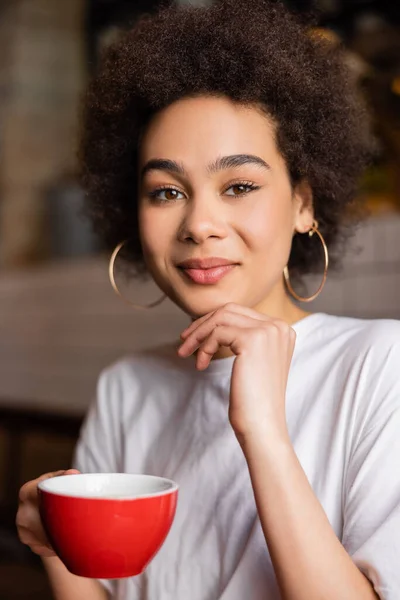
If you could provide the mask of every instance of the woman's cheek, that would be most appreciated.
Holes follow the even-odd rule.
[[[236,228],[239,232],[249,248],[256,251],[265,249],[272,241],[276,224],[276,217],[268,206],[265,198],[262,198],[249,209],[248,204],[245,210],[236,215]]]
[[[244,241],[247,248],[256,255],[259,255],[263,261],[267,261],[268,264],[275,263],[278,268],[284,268],[291,247],[292,233],[292,215],[289,204],[286,202],[286,198],[275,194],[273,197],[263,197],[261,202],[257,202],[251,211],[244,211],[236,223],[241,237]]]
[[[171,243],[171,235],[170,226],[165,216],[156,211],[149,210],[140,215],[139,223],[142,249],[146,264],[155,279],[158,280],[170,253]]]
[[[139,226],[141,241],[143,252],[146,256],[150,257],[157,253],[157,248],[159,237],[158,233],[159,229],[157,214],[148,208],[144,208],[139,214]]]

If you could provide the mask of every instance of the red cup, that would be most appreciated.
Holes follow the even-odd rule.
[[[83,577],[105,579],[130,577],[142,573],[161,547],[171,527],[176,511],[178,488],[176,483],[167,479],[148,475],[124,474],[77,474],[51,478],[39,483],[40,512],[44,528],[55,551],[70,572]]]

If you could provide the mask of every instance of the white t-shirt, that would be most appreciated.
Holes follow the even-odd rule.
[[[234,357],[212,361],[207,371],[197,372],[193,358],[181,359],[172,345],[125,358],[103,372],[99,380],[97,399],[89,411],[76,451],[75,466],[84,472],[126,472],[159,475],[175,480],[180,486],[176,518],[166,541],[143,575],[104,583],[118,600],[277,600],[280,596],[271,561],[258,517],[246,461],[228,420],[230,378]],[[286,405],[288,427],[292,443],[305,472],[328,517],[334,531],[354,561],[368,575],[381,599],[400,600],[400,321],[386,320],[371,321],[338,317],[317,313],[295,324],[297,339],[288,382]]]

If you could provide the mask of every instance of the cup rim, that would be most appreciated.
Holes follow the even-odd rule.
[[[163,477],[144,474],[118,473],[76,473],[78,474],[63,475],[52,477],[38,483],[38,490],[42,493],[49,494],[55,496],[72,498],[90,501],[129,501],[150,498],[154,498],[172,494],[178,491],[179,485],[174,481]],[[60,492],[51,488],[51,484],[55,479],[59,480],[74,477],[78,477],[93,478],[102,476],[109,477],[114,479],[121,478],[125,476],[136,479],[156,480],[161,483],[170,484],[167,489],[156,492],[122,496],[118,497],[112,495],[92,496],[82,495],[75,492],[64,491]]]

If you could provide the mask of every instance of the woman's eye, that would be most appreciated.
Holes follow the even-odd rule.
[[[247,183],[236,183],[238,184],[231,185],[225,192],[226,195],[231,196],[240,196],[245,194],[253,190],[258,189],[258,187],[253,184]],[[229,193],[229,190],[232,190],[232,193]]]
[[[180,199],[185,195],[178,190],[174,188],[160,188],[153,191],[149,194],[151,198],[163,202],[168,202]]]

